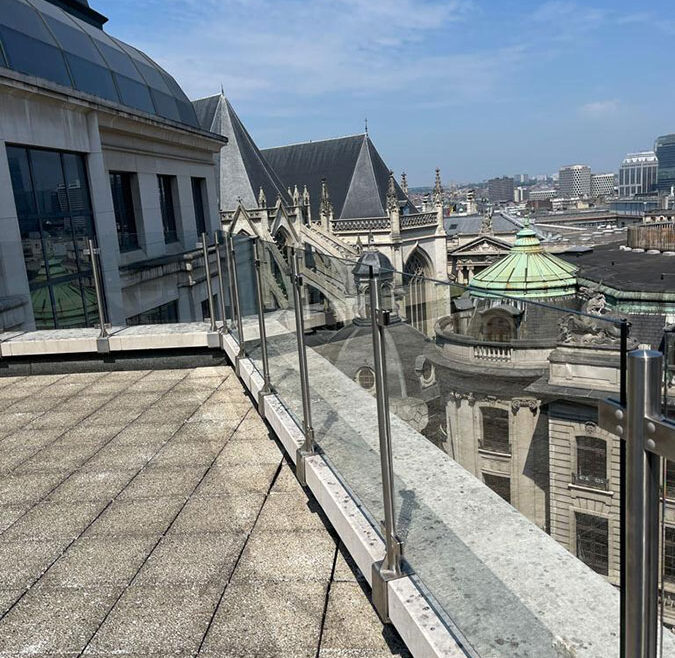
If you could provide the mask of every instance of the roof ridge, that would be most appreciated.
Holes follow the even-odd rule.
[[[317,140],[310,140],[298,142],[291,143],[283,145],[268,147],[260,150],[263,151],[272,150],[294,146],[298,146],[308,144],[318,144],[330,141],[334,141],[342,139],[346,139],[354,137],[368,137],[367,133],[357,133],[355,134],[345,135],[337,137],[334,137]]]

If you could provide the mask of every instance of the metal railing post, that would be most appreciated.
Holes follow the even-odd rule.
[[[207,238],[207,234],[204,231],[201,235],[204,264],[205,271],[209,313],[210,317],[210,331],[214,333],[217,329],[215,314],[215,308],[213,296],[209,258]]]
[[[227,241],[228,269],[230,285],[231,301],[233,313],[233,317],[237,325],[239,351],[236,357],[236,369],[238,375],[239,373],[239,359],[245,355],[244,343],[243,324],[240,309],[240,304],[238,288],[238,280],[236,266],[236,255],[233,236],[228,236]]]
[[[675,424],[661,416],[661,378],[663,355],[655,350],[633,350],[627,356],[626,406],[611,400],[600,402],[598,409],[598,425],[625,440],[625,487],[622,492],[625,509],[625,525],[622,550],[624,563],[623,601],[621,620],[621,658],[657,658],[659,570],[659,528],[660,458],[675,459]]]
[[[90,255],[93,280],[95,289],[100,332],[97,341],[97,351],[106,353],[110,351],[109,344],[109,335],[107,330],[110,326],[106,324],[105,313],[105,304],[99,269],[99,261],[98,257],[100,250],[95,245],[93,239],[88,238],[88,247],[86,255]]]
[[[217,271],[219,290],[221,321],[222,321],[221,330],[223,333],[227,331],[226,304],[226,296],[225,285],[222,266],[220,249],[222,236],[222,231],[214,231],[214,244],[217,267]]]
[[[299,255],[295,248],[290,248],[290,255],[295,313],[296,332],[300,377],[303,412],[303,428],[304,442],[302,447],[297,450],[296,457],[296,475],[302,486],[306,486],[305,458],[316,453],[311,412],[311,404],[309,388],[307,359],[306,354],[304,315],[303,290],[303,280],[299,270],[298,261]]]
[[[269,365],[268,359],[267,342],[264,314],[264,307],[262,281],[262,247],[260,239],[256,238],[254,242],[255,266],[256,278],[258,316],[260,342],[263,371],[263,387],[260,392],[258,403],[260,409],[263,396],[271,392]]]
[[[385,343],[385,328],[389,323],[389,311],[382,309],[380,296],[379,275],[371,265],[369,269],[369,288],[377,406],[384,513],[384,535],[386,551],[384,559],[373,564],[372,571],[372,597],[374,606],[383,622],[389,622],[387,582],[402,577],[402,543],[397,535],[396,528],[393,485],[394,481],[392,453],[386,354]]]

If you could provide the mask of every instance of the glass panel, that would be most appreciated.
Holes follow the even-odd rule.
[[[205,186],[205,178],[191,178],[194,209],[197,231],[199,236],[207,230],[206,225],[205,208],[203,190]]]
[[[265,328],[267,339],[268,362],[272,387],[298,425],[302,427],[302,401],[300,384],[295,312],[290,266],[286,243],[281,239],[279,243],[261,242],[261,271]],[[262,371],[260,352],[253,349],[253,359],[261,373]]]
[[[177,121],[180,121],[180,114],[175,99],[171,96],[151,88],[150,90],[152,98],[158,114],[163,117]]]
[[[19,217],[36,214],[37,208],[31,178],[27,151],[23,148],[8,146],[7,151],[10,173],[14,194],[17,211]]]
[[[39,150],[31,150],[31,163],[33,180],[38,204],[38,212],[42,215],[62,215],[69,212],[67,192],[64,179],[60,153],[55,151]]]
[[[110,172],[110,179],[119,245],[122,252],[133,250],[139,247],[136,224],[132,190],[132,174],[124,172]]]
[[[259,346],[259,328],[257,310],[257,293],[254,262],[254,241],[251,237],[244,235],[233,236],[233,245],[235,253],[234,258],[236,268],[239,299],[239,306],[242,318],[243,340],[247,352],[255,346]],[[242,340],[238,335],[238,327],[236,327],[237,341]],[[248,345],[250,340],[252,344]]]
[[[55,41],[45,26],[38,13],[31,7],[21,0],[3,0],[2,7],[2,12],[0,19],[1,24],[32,38],[49,44],[56,45]]]
[[[173,190],[174,176],[158,175],[158,179],[160,200],[160,205],[165,236],[165,242],[169,243],[178,241]]]
[[[73,54],[97,64],[103,66],[104,62],[100,54],[87,34],[73,24],[68,24],[43,12],[42,15],[52,33],[63,50],[69,53]],[[64,19],[66,18],[65,13],[61,12]]]
[[[554,305],[484,293],[432,280],[430,260],[421,249],[409,256],[404,273],[383,268],[380,277],[382,304],[393,309],[385,340],[393,452],[395,517],[405,556],[419,584],[448,623],[459,630],[478,655],[513,656],[500,642],[511,636],[517,642],[519,655],[556,657],[555,637],[574,637],[580,623],[575,601],[579,598],[569,580],[586,581],[589,577],[584,562],[607,577],[607,600],[617,605],[602,613],[615,620],[607,635],[618,632],[618,597],[609,583],[618,583],[620,553],[618,544],[619,440],[599,435],[595,399],[574,401],[571,388],[577,386],[576,396],[584,398],[587,389],[617,395],[620,381],[620,335],[617,323],[600,315],[589,316],[578,313],[580,303],[571,295],[554,299]],[[600,493],[588,489],[602,489],[612,512],[581,520],[574,530],[573,505],[589,505]],[[546,532],[580,559],[567,561],[568,572],[548,569],[560,547],[537,530]],[[556,589],[556,614],[543,612],[541,604]],[[580,372],[595,378],[592,384],[579,381]]]
[[[0,24],[0,34],[10,67],[18,72],[43,78],[65,86],[71,87],[72,83],[67,70],[62,53],[57,47],[30,37]]]
[[[115,46],[111,43],[110,45],[94,38],[94,42],[98,47],[111,70],[125,77],[145,85],[142,77],[128,55],[120,49]]]
[[[146,112],[155,114],[155,110],[148,87],[143,83],[137,82],[123,75],[115,74],[115,79],[121,95],[122,102],[127,105]]]
[[[76,88],[81,91],[92,94],[111,101],[116,102],[120,101],[117,91],[113,82],[112,75],[109,70],[90,61],[72,54],[66,53],[66,57]]]

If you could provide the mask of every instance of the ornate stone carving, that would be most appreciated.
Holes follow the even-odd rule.
[[[587,434],[595,434],[597,430],[597,424],[593,422],[589,421],[584,424],[584,429]]]
[[[258,199],[258,207],[260,208],[264,208],[267,206],[267,202],[265,193],[261,185],[259,192]]]
[[[565,345],[580,345],[584,346],[603,345],[619,345],[621,336],[620,327],[615,324],[601,320],[595,320],[591,317],[571,314],[558,321],[559,331],[558,342]]]
[[[407,177],[405,172],[402,172],[401,177],[401,189],[407,197],[409,193],[408,188],[407,181]]]
[[[518,413],[519,409],[524,408],[528,408],[535,415],[539,407],[539,403],[536,399],[526,398],[515,398],[511,400],[511,410],[514,415]]]

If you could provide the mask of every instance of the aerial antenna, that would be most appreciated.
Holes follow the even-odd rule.
[[[221,83],[221,95],[225,96],[224,95],[224,87],[222,81]]]
[[[364,118],[365,128],[365,134],[368,135],[368,121],[367,117]]]

